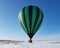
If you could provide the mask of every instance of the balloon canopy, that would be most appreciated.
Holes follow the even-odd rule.
[[[29,37],[30,38],[32,38],[39,28],[42,22],[43,18],[43,13],[41,9],[35,6],[33,6],[29,5],[31,6],[26,6],[21,10],[20,11],[18,17],[20,23],[26,33]]]

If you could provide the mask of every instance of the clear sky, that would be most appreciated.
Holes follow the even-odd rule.
[[[0,0],[0,39],[9,40],[28,40],[29,38],[24,31],[20,24],[18,20],[18,14],[21,9],[25,6],[29,5],[33,5],[37,6],[42,9],[42,10],[44,14],[44,19],[42,24],[40,28],[35,35],[34,34],[33,40],[60,40],[60,0]]]

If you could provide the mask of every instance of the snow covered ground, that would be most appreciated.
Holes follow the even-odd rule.
[[[17,41],[5,40],[0,40],[0,48],[60,48],[60,42],[58,41],[42,41],[44,40],[38,41],[33,41],[33,43],[29,43],[28,41]]]

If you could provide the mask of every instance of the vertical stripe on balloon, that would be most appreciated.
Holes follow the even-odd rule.
[[[26,24],[28,31],[29,32],[30,32],[30,28],[29,24],[30,26],[29,21],[29,10],[28,12],[29,8],[27,7],[26,7],[24,12],[25,12],[24,16],[25,15]]]
[[[33,7],[32,14],[32,28],[31,29],[33,33],[33,29],[36,16],[36,10],[37,12],[36,7]]]
[[[30,32],[28,33],[31,33],[32,21],[32,11],[33,7],[31,6],[29,6],[29,22],[30,26],[29,24],[30,28]]]
[[[26,21],[25,12],[25,8],[23,8],[23,21],[28,32],[27,33],[29,32],[28,29]]]
[[[40,12],[38,7],[37,9],[36,7],[37,12],[36,10],[36,16],[34,24],[33,32],[34,32],[36,25],[38,22]]]
[[[22,11],[20,11],[18,18],[20,22],[20,23],[27,34],[28,30],[27,32],[26,28],[24,24],[25,24],[23,21]]]

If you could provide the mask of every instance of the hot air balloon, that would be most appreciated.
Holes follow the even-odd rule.
[[[35,6],[29,5],[31,6],[26,6],[21,10],[20,11],[18,17],[20,23],[26,33],[29,37],[30,38],[30,42],[32,42],[32,38],[35,34],[41,25],[43,18],[43,13],[41,9]]]

